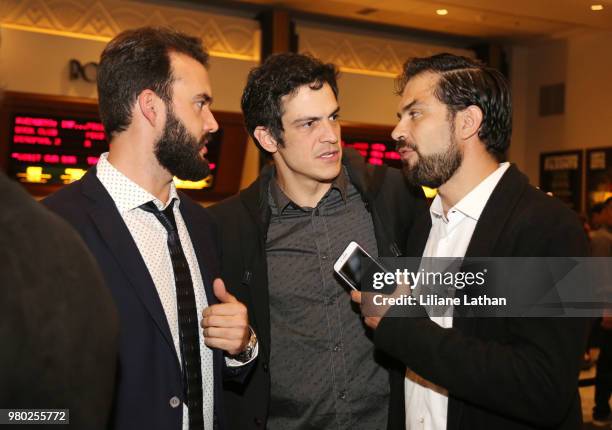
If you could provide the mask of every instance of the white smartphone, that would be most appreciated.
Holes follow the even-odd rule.
[[[356,290],[360,290],[362,280],[367,279],[372,280],[374,272],[388,272],[384,268],[357,243],[353,241],[350,242],[341,255],[336,261],[334,265],[334,271],[352,288]]]

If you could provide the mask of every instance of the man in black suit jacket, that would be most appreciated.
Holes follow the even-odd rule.
[[[399,122],[393,133],[405,166],[405,174],[411,182],[438,188],[438,194],[422,224],[415,223],[409,239],[408,255],[421,253],[425,257],[578,257],[587,255],[587,241],[576,215],[558,201],[533,188],[515,166],[503,162],[511,131],[511,103],[507,82],[500,73],[469,59],[447,54],[407,61],[400,83],[402,90],[398,114]],[[402,361],[408,369],[405,375],[397,375],[392,382],[392,421],[389,428],[460,429],[580,429],[581,411],[577,383],[582,353],[585,345],[587,322],[573,318],[457,318],[462,306],[455,306],[451,316],[429,316],[423,306],[403,306],[403,317],[367,315],[364,321],[373,328],[377,347]],[[361,302],[361,294],[353,293],[353,300]],[[526,287],[517,283],[516,289]]]
[[[0,194],[3,199],[3,209],[0,214],[0,342],[2,349],[0,356],[0,407],[10,409],[32,408],[41,409],[69,409],[69,428],[100,430],[106,429],[112,403],[118,335],[118,323],[117,312],[95,261],[78,235],[66,222],[40,205],[17,184],[0,172]]]
[[[201,40],[167,29],[143,28],[120,33],[103,51],[98,71],[98,86],[100,114],[110,141],[110,149],[83,178],[46,199],[44,203],[71,223],[81,235],[99,263],[120,314],[120,342],[117,383],[112,427],[116,429],[209,429],[222,427],[220,408],[222,372],[240,380],[249,367],[244,365],[256,355],[254,334],[249,329],[246,308],[226,291],[222,281],[218,278],[217,246],[208,212],[175,189],[172,176],[198,181],[210,173],[205,156],[207,138],[219,128],[210,110],[212,97],[207,68],[207,55],[202,49]],[[202,331],[198,328],[202,312]]]

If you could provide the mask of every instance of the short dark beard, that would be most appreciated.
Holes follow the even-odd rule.
[[[417,153],[418,158],[414,166],[410,166],[405,161],[402,169],[405,177],[412,185],[425,186],[432,188],[437,188],[448,181],[454,174],[460,166],[463,159],[463,155],[459,149],[456,141],[451,133],[451,139],[447,151],[431,155],[422,155],[414,144],[404,144]]]
[[[182,180],[197,181],[204,179],[210,174],[210,169],[208,160],[200,156],[200,151],[206,143],[209,138],[208,133],[199,140],[191,134],[180,120],[175,115],[170,103],[166,103],[167,110],[166,121],[163,134],[156,143],[154,151],[158,162],[172,174]]]

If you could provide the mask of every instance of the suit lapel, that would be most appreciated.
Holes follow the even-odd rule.
[[[126,277],[163,336],[176,358],[178,364],[178,359],[166,317],[158,294],[150,274],[133,238],[117,209],[111,197],[95,175],[95,168],[87,172],[82,181],[82,191],[88,198],[92,200],[92,204],[88,211],[94,224],[100,232],[100,236],[106,244],[122,269]]]
[[[406,245],[405,257],[422,257],[430,232],[432,225],[430,211],[428,210],[422,210],[417,215],[419,219],[415,218],[408,236],[408,242]]]
[[[268,285],[267,262],[265,244],[270,214],[270,210],[267,200],[267,187],[273,171],[264,168],[258,180],[240,193],[240,200],[247,210],[249,219],[244,222],[240,232],[240,236],[245,247],[243,254],[243,266],[245,270],[242,279],[242,286],[248,288],[251,302],[255,313],[254,318],[259,331],[258,336],[261,341],[265,355],[269,356],[270,347],[269,294]]]
[[[478,257],[492,257],[497,255],[497,246],[516,205],[528,183],[526,177],[519,172],[515,165],[511,165],[502,177],[488,200],[476,226],[465,255],[466,259]],[[468,310],[460,307],[454,310],[454,315],[453,326],[466,335],[472,335],[480,320],[477,318],[465,317]],[[449,402],[447,423],[449,430],[457,429],[460,422],[464,406],[463,402],[457,400]],[[457,296],[463,301],[463,295],[471,296],[466,290],[461,290]]]
[[[528,184],[528,180],[523,174],[519,172],[515,165],[511,165],[502,177],[495,188],[488,201],[479,219],[466,253],[466,258],[477,257],[488,257],[495,256],[495,249],[504,230],[508,221],[511,217],[513,210]]]

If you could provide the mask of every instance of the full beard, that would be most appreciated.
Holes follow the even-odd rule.
[[[201,156],[200,152],[206,144],[210,137],[209,133],[205,135],[200,139],[198,139],[192,135],[175,115],[170,106],[167,107],[167,116],[163,134],[156,143],[154,152],[159,163],[173,175],[183,180],[198,181],[207,177],[210,173],[210,167],[207,159]]]
[[[414,144],[404,144],[417,153],[417,160],[411,167],[408,162],[403,161],[403,172],[405,177],[411,184],[419,186],[426,186],[432,188],[437,188],[448,181],[454,174],[460,166],[463,160],[463,156],[453,136],[446,152],[429,155],[422,155]]]

